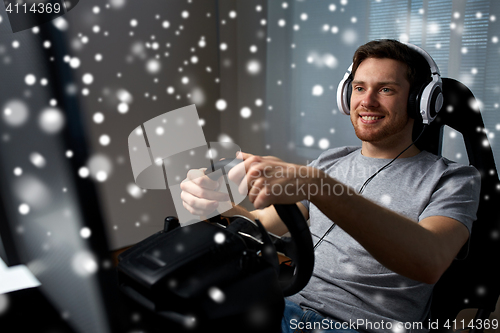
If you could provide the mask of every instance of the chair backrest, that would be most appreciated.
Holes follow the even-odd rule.
[[[480,201],[476,220],[473,225],[468,256],[463,260],[455,260],[436,285],[432,303],[432,313],[433,321],[438,320],[442,324],[448,319],[453,320],[462,309],[471,308],[478,308],[493,312],[500,293],[500,184],[492,152],[484,126],[480,111],[476,106],[477,102],[471,91],[465,85],[451,78],[443,78],[443,85],[444,105],[437,117],[429,126],[419,142],[418,147],[441,156],[444,124],[461,133],[463,137],[469,161],[481,174],[481,188]]]

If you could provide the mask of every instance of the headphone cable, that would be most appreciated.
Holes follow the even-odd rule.
[[[389,162],[381,168],[366,180],[358,192],[358,194],[361,194],[369,183],[375,176],[388,167],[400,156],[418,141],[421,136],[427,127],[429,125],[425,124],[424,124],[422,130],[416,139],[407,147],[394,158]],[[333,223],[332,224],[329,228],[325,233],[318,241],[314,246],[313,251],[318,247],[323,240],[333,229],[336,225],[337,224]]]
[[[401,155],[417,142],[425,130],[427,126],[425,123],[422,130],[416,139],[407,147],[394,158],[388,163],[381,168],[375,173],[366,180],[358,192],[360,195],[364,190],[365,188],[368,184],[375,176],[388,167]]]

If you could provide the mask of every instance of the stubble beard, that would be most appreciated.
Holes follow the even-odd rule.
[[[396,122],[388,123],[382,127],[375,130],[374,131],[361,129],[358,123],[359,119],[357,112],[356,113],[356,120],[351,119],[356,135],[361,141],[373,143],[380,143],[397,135],[402,133],[410,121],[410,117],[408,116],[401,118]]]

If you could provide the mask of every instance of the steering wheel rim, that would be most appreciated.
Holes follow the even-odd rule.
[[[292,258],[296,266],[294,275],[290,284],[284,287],[283,293],[286,297],[292,295],[303,289],[309,281],[313,271],[314,265],[314,251],[312,239],[308,225],[302,214],[296,204],[286,205],[278,204],[274,206],[278,214],[289,230],[291,237],[291,241],[295,248],[295,254],[290,255]]]
[[[295,294],[304,288],[309,281],[313,271],[314,265],[314,251],[312,239],[308,225],[300,210],[296,204],[275,204],[274,206],[280,218],[287,227],[291,237],[291,243],[289,247],[294,253],[288,254],[295,264],[295,273],[289,283],[282,286],[282,292],[285,297]],[[221,175],[215,173],[215,171],[221,169],[223,174],[226,175],[226,172],[241,162],[241,160],[220,160],[207,170],[213,169],[213,173],[205,174],[214,181]],[[265,231],[259,220],[257,223],[261,231]],[[267,235],[262,237],[270,237],[266,230]],[[229,169],[225,170],[228,165]]]

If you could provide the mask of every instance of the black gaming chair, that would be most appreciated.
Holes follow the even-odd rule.
[[[454,320],[462,309],[477,308],[478,311],[474,320],[475,327],[471,328],[471,333],[482,332],[486,325],[478,325],[486,320],[494,310],[500,294],[500,184],[491,148],[484,130],[484,124],[479,110],[474,108],[475,99],[472,93],[465,85],[451,78],[443,78],[444,105],[437,117],[429,126],[417,146],[440,156],[442,145],[444,124],[461,133],[464,140],[469,161],[481,174],[481,188],[480,201],[476,221],[473,225],[468,256],[463,260],[455,260],[436,285],[432,303],[432,322],[439,322],[439,328],[433,328],[433,332],[453,332]],[[462,323],[457,321],[457,330],[462,328]],[[465,325],[469,325],[470,319],[465,321]],[[450,327],[444,327],[448,323]]]

